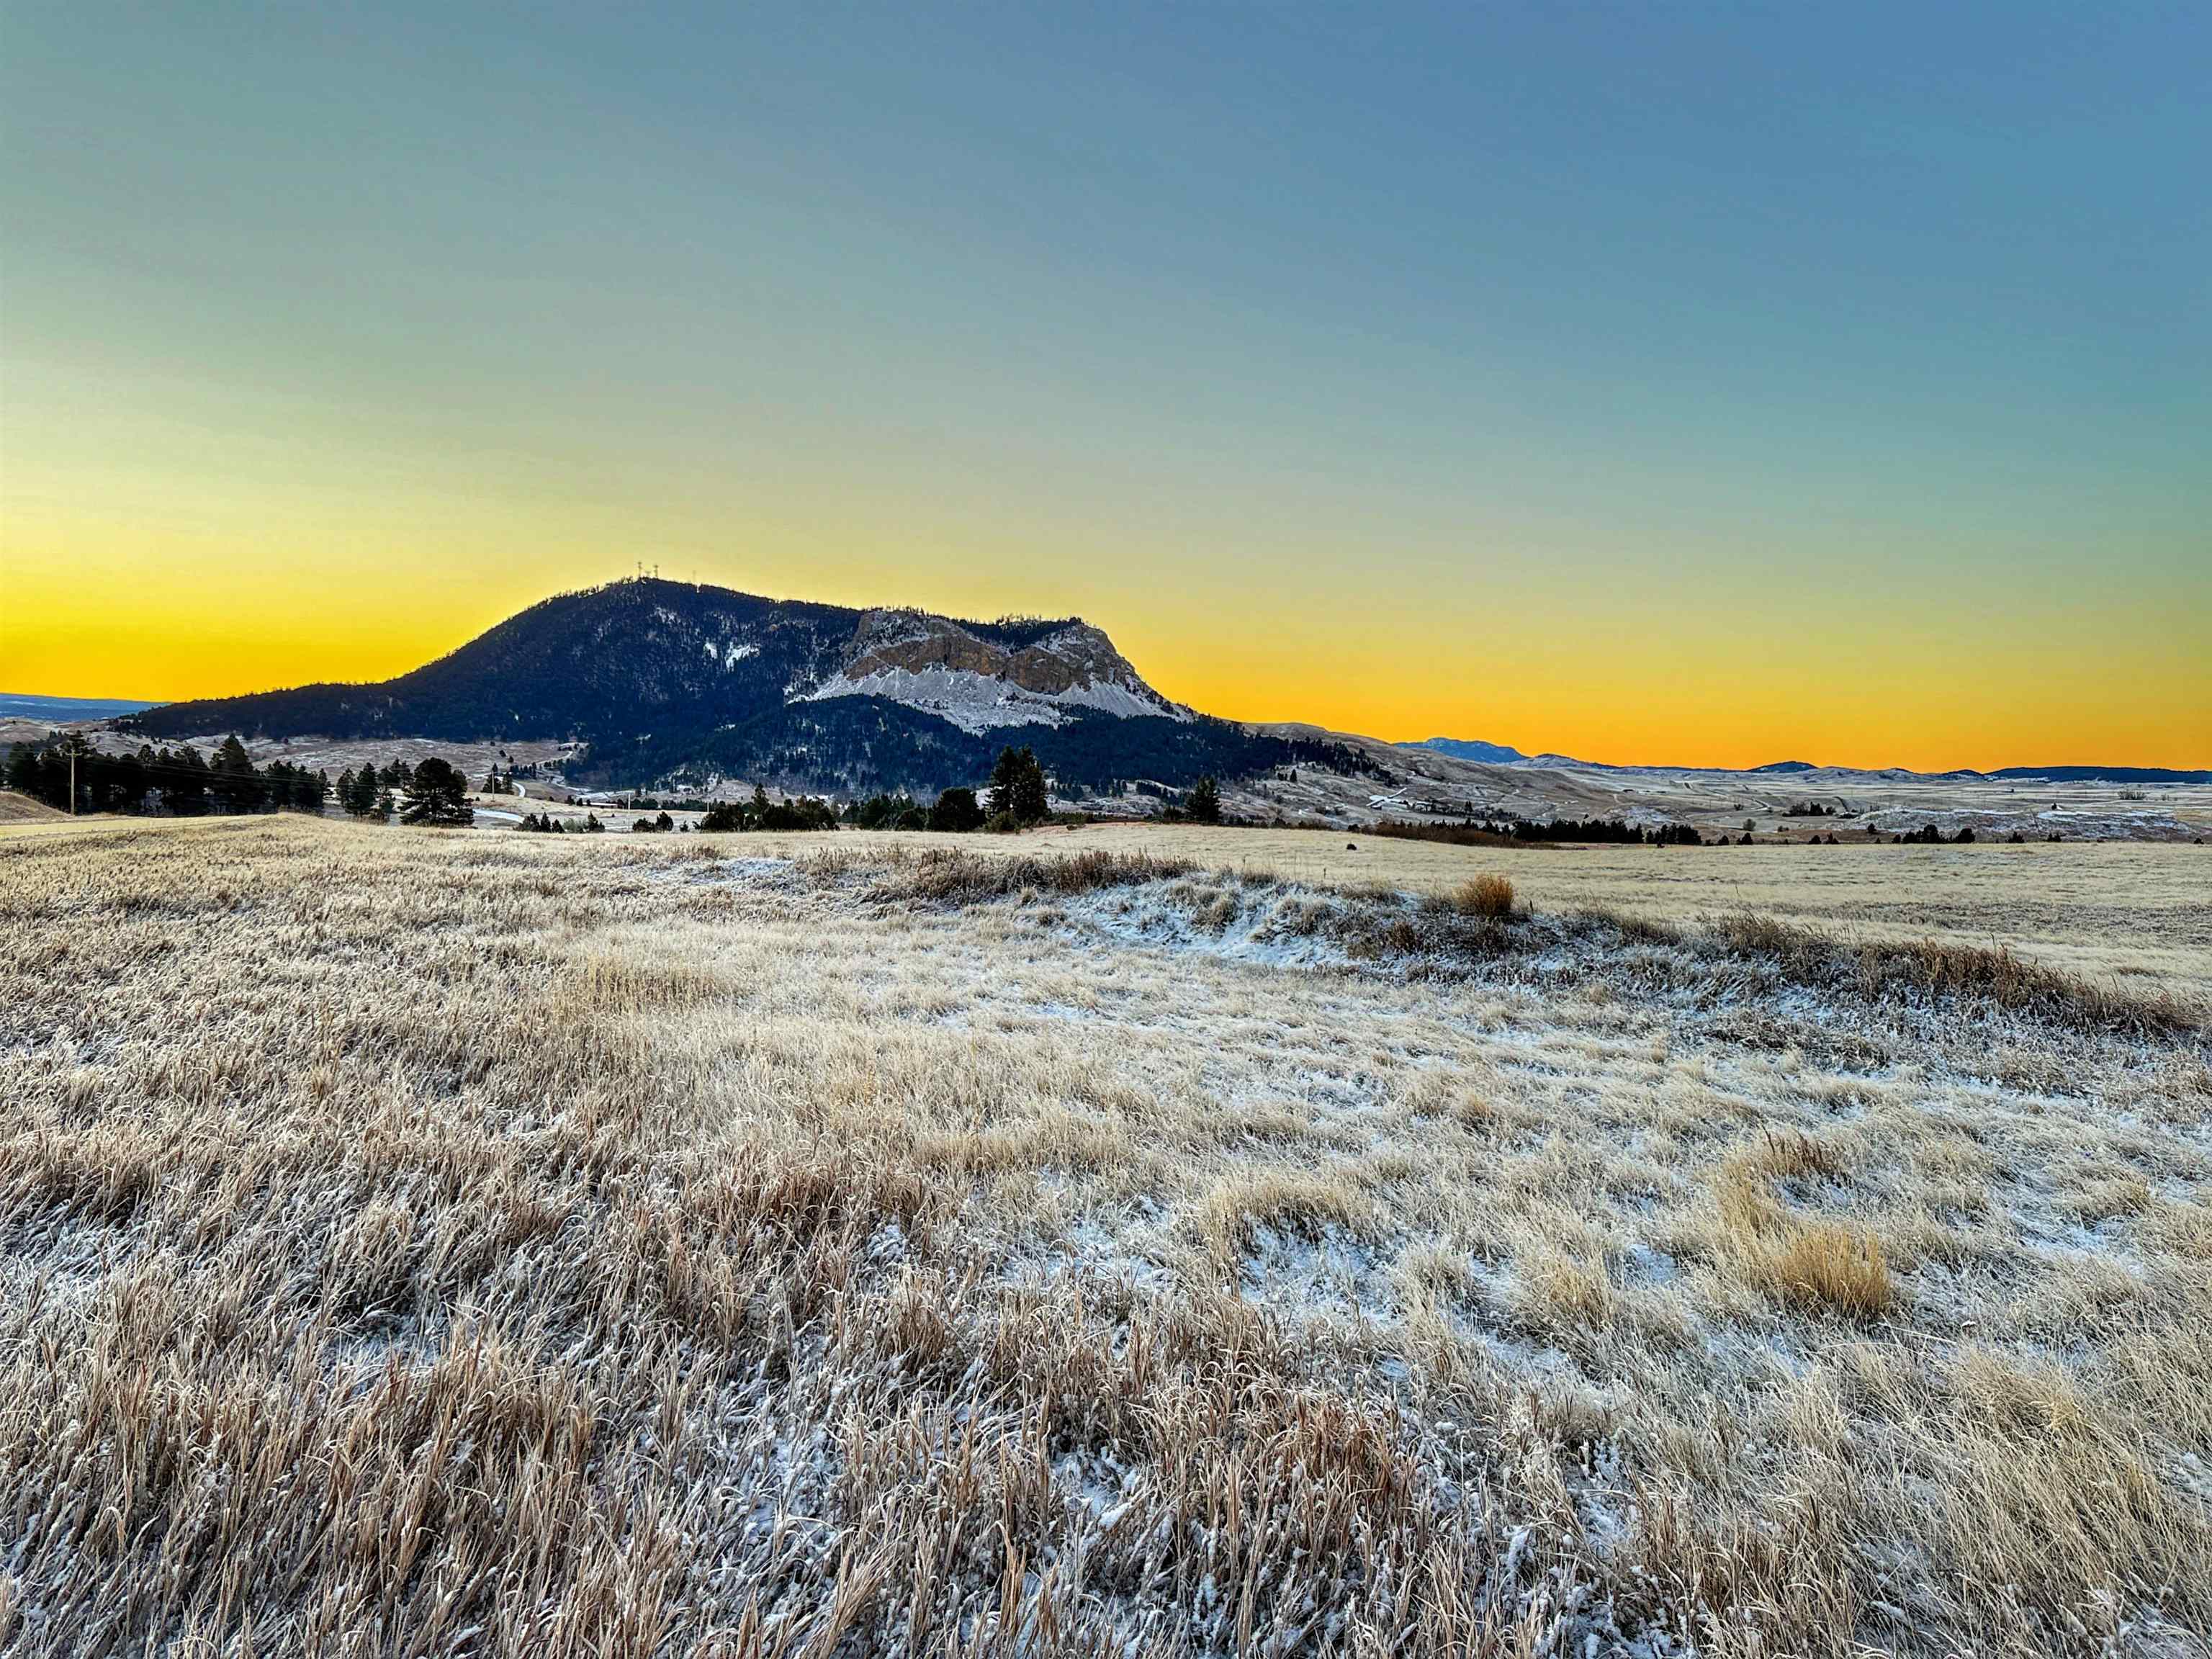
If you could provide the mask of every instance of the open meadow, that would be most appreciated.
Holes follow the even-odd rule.
[[[2212,1628],[2212,854],[2196,845],[1487,849],[1352,836],[1105,825],[1012,836],[572,836],[412,830],[290,817],[0,825],[0,1651],[79,1655],[2203,1655]]]

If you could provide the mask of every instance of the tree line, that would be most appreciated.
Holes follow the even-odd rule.
[[[1432,841],[1463,845],[1583,843],[1672,846],[1697,846],[1707,844],[1692,825],[1676,823],[1645,827],[1615,819],[1560,820],[1543,823],[1523,818],[1482,820],[1471,817],[1458,824],[1384,820],[1372,826],[1370,833],[1393,838]]]
[[[1014,830],[1042,822],[1049,814],[1048,784],[1043,768],[1032,748],[1002,747],[983,798],[969,787],[947,787],[927,806],[907,793],[883,793],[848,803],[841,815],[827,799],[803,796],[772,802],[758,784],[750,802],[720,803],[708,811],[698,826],[703,831],[835,830],[841,822],[858,829],[969,833],[984,830]]]
[[[5,768],[6,787],[64,811],[191,817],[292,811],[320,814],[332,790],[326,775],[281,760],[258,769],[236,737],[228,738],[208,757],[189,744],[171,747],[143,744],[135,751],[104,752],[77,732],[11,744]]]
[[[191,745],[142,745],[135,751],[104,752],[77,732],[11,745],[4,769],[6,787],[63,811],[145,816],[191,817],[295,811],[319,816],[332,804],[357,818],[439,825],[471,823],[465,777],[448,763],[434,756],[413,767],[398,761],[343,771],[334,786],[325,772],[279,759],[257,767],[240,738],[228,735],[207,756]]]

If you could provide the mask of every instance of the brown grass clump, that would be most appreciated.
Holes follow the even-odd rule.
[[[1850,1319],[1872,1321],[1890,1310],[1895,1296],[1882,1244],[1870,1231],[1851,1224],[1800,1218],[1777,1200],[1771,1180],[1838,1171],[1832,1153],[1806,1135],[1789,1133],[1767,1136],[1753,1150],[1733,1155],[1724,1162],[1715,1184],[1725,1255],[1742,1278],[1780,1302],[1823,1310]]]
[[[1839,1177],[1849,1165],[1842,1148],[1832,1140],[1820,1139],[1790,1126],[1765,1129],[1757,1145],[1747,1154],[1749,1166],[1778,1180]]]
[[[1231,1264],[1252,1248],[1259,1229],[1267,1225],[1302,1237],[1314,1238],[1331,1226],[1352,1227],[1362,1220],[1364,1206],[1340,1180],[1296,1170],[1262,1169],[1221,1182],[1208,1197],[1201,1218],[1201,1231],[1215,1261]]]
[[[1809,1223],[1795,1224],[1766,1258],[1766,1270],[1785,1297],[1830,1309],[1846,1317],[1869,1322],[1888,1312],[1895,1297],[1880,1239],[1861,1229],[1836,1223]]]
[[[1451,905],[1461,915],[1501,922],[1512,918],[1516,893],[1511,880],[1501,875],[1487,872],[1468,882],[1450,896]]]

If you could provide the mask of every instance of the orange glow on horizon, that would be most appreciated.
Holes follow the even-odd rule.
[[[1146,678],[1164,693],[1210,714],[1255,721],[1293,720],[1398,741],[1455,735],[1604,761],[1747,767],[1783,759],[1925,769],[2083,762],[2184,767],[2212,764],[2207,669],[2177,649],[2114,684],[2080,652],[2025,680],[2015,665],[1964,652],[1929,659],[1920,643],[1778,635],[1708,618],[1698,628],[1593,641],[1563,626],[1465,632],[1449,614],[1407,606],[1322,622],[1289,591],[1252,596],[1239,611],[1157,589],[1142,598],[1090,589],[1054,603],[1045,584],[977,576],[924,583],[889,568],[837,569],[805,554],[750,560],[742,571],[701,561],[698,580],[775,596],[852,605],[913,604],[959,616],[1080,612],[1105,629]],[[246,557],[181,538],[157,559],[72,541],[26,550],[20,524],[10,523],[0,612],[0,690],[173,700],[263,690],[319,680],[386,679],[436,658],[542,597],[624,575],[589,549],[539,550],[532,560],[375,559]],[[667,560],[662,574],[685,580],[694,574]]]

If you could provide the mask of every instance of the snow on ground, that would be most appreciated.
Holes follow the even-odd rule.
[[[1167,717],[1188,720],[1189,713],[1116,684],[1099,680],[1054,692],[1032,691],[1005,678],[941,667],[881,669],[857,678],[838,674],[805,695],[805,702],[860,696],[878,696],[932,714],[973,734],[1018,725],[1061,726],[1076,712],[1101,712],[1121,717]]]

